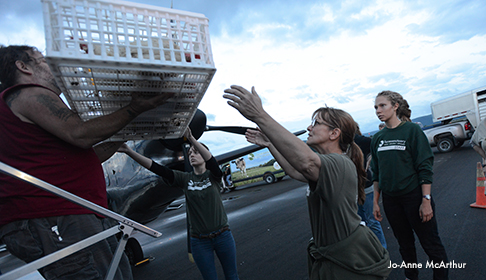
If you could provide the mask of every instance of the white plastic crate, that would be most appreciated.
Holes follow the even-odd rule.
[[[129,104],[132,92],[141,92],[145,95],[152,95],[164,92],[176,93],[166,104],[140,115],[127,126],[108,140],[115,141],[150,139],[158,138],[169,139],[182,137],[216,71],[212,57],[208,29],[208,20],[203,15],[187,12],[121,1],[91,0],[42,0],[43,4],[46,38],[46,56],[55,77],[71,107],[84,121],[111,113]]]
[[[42,0],[46,38],[47,56],[64,57],[93,60],[158,64],[176,66],[203,67],[214,68],[209,36],[208,20],[204,15],[195,13],[123,1],[93,0]]]
[[[152,69],[148,70],[136,69],[130,65],[118,65],[114,67],[104,66],[96,66],[88,67],[77,64],[70,65],[64,61],[49,58],[48,60],[57,80],[71,107],[83,120],[87,120],[111,113],[129,104],[132,92],[139,92],[147,96],[155,95],[165,92],[176,93],[165,104],[140,115],[124,128],[108,140],[115,141],[137,140],[158,138],[163,139],[173,139],[182,137],[185,130],[189,124],[215,72],[209,73],[187,70],[184,72]]]

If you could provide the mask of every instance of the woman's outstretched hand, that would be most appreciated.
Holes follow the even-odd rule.
[[[192,132],[189,126],[184,133],[184,137],[188,140],[192,139],[190,138],[193,137]]]
[[[262,147],[268,147],[272,144],[263,132],[261,132],[259,128],[255,129],[247,129],[245,136],[248,142],[258,145]]]
[[[241,86],[233,85],[228,89],[223,90],[226,94],[223,95],[224,98],[228,99],[228,104],[238,110],[243,116],[251,121],[256,122],[261,115],[265,112],[262,106],[262,102],[256,91],[253,86],[250,92]]]
[[[124,143],[118,148],[117,152],[123,153],[127,153],[131,151],[131,148],[125,143]]]

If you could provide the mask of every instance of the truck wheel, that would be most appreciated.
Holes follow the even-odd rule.
[[[441,138],[437,144],[437,147],[438,151],[443,153],[450,152],[454,149],[454,144],[452,139],[448,138]]]
[[[273,175],[275,174],[269,173],[265,173],[263,177],[264,181],[268,184],[274,183],[276,180],[275,176]]]

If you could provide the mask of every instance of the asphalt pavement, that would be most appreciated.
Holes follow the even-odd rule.
[[[310,228],[305,197],[306,185],[288,178],[282,181],[271,185],[261,184],[254,184],[223,195],[224,204],[228,214],[230,226],[236,242],[238,267],[240,279],[307,279],[306,260],[306,245],[310,236]],[[138,236],[147,257],[148,255],[156,258],[146,265],[134,268],[134,279],[201,279],[200,274],[195,264],[189,262],[187,255],[185,213],[185,206],[179,209],[168,212],[166,216],[147,225],[164,233],[161,238],[155,239],[145,236]],[[220,279],[224,279],[219,263],[217,263]]]
[[[287,178],[282,181],[271,185],[257,184],[239,188],[235,191],[223,195],[224,203],[229,216],[230,225],[237,244],[237,256],[240,279],[308,279],[307,272],[306,246],[310,236],[310,227],[305,196],[306,184]],[[438,153],[435,149],[434,178],[432,193],[435,203],[440,235],[448,253],[449,261],[465,267],[450,269],[450,279],[465,280],[486,279],[483,268],[486,264],[486,235],[484,231],[486,222],[486,209],[471,208],[469,205],[475,201],[476,177],[476,164],[481,158],[466,144],[462,147],[446,154]],[[149,263],[133,269],[135,280],[156,279],[201,279],[195,264],[190,263],[187,257],[185,213],[185,207],[165,213],[157,220],[147,225],[164,233],[162,238],[156,239],[142,236],[138,237],[143,246],[145,254],[156,258]],[[402,262],[396,241],[385,217],[382,223],[392,262],[398,264]],[[428,259],[417,241],[418,258],[423,267],[420,271],[420,279],[432,279],[432,270],[425,267]],[[405,279],[402,268],[395,268],[388,279]],[[219,263],[217,263],[220,279],[224,279]]]
[[[464,265],[464,268],[449,269],[449,280],[481,280],[486,279],[486,274],[484,270],[486,263],[486,209],[471,208],[470,204],[476,202],[476,163],[482,159],[471,147],[467,141],[463,146],[449,153],[438,153],[434,147],[434,181],[432,185],[432,193],[436,206],[435,214],[438,221],[439,233],[448,255],[449,261]],[[385,230],[385,234],[392,262],[400,264],[402,260],[398,251],[398,246],[385,218],[382,225]],[[420,279],[432,279],[432,269],[425,269],[428,258],[416,240],[419,263],[423,264],[423,268],[419,269],[420,273]],[[394,269],[390,275],[389,279],[404,279],[403,269]]]
[[[222,195],[229,218],[230,226],[236,241],[238,266],[240,279],[259,280],[287,279],[291,280],[308,279],[306,246],[311,235],[305,194],[307,185],[286,177],[283,181],[268,185],[263,183],[249,185]],[[476,202],[476,163],[481,159],[467,143],[450,153],[440,154],[435,149],[434,174],[434,182],[432,186],[432,195],[436,205],[435,214],[438,220],[439,231],[450,261],[463,267],[450,269],[450,280],[479,280],[486,279],[486,274],[483,270],[486,264],[486,209],[471,208],[470,204]],[[137,232],[135,236],[143,246],[144,254],[153,258],[149,263],[133,268],[134,280],[173,280],[202,279],[196,265],[188,261],[185,206],[163,213],[157,220],[146,225],[163,233],[162,238],[153,238]],[[402,261],[396,241],[385,217],[382,223],[392,263],[399,265]],[[423,267],[420,271],[420,279],[432,279],[432,270],[426,267],[427,257],[417,241],[418,258]],[[404,280],[403,268],[394,268],[388,279]],[[216,263],[220,279],[224,279],[220,264]]]

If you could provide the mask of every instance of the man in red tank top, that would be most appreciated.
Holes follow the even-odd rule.
[[[173,95],[168,93],[147,99],[132,93],[132,100],[129,105],[111,114],[87,121],[82,120],[67,107],[59,96],[61,92],[44,57],[36,48],[28,46],[0,46],[0,161],[99,205],[107,208],[106,187],[101,162],[109,158],[118,148],[121,143],[105,143],[93,146],[108,138],[121,129],[141,113],[164,103]],[[82,207],[4,174],[0,174],[0,237],[10,252],[28,263],[97,233],[109,227],[109,221]],[[117,243],[113,237],[59,261],[40,270],[45,279],[104,279]],[[115,279],[132,279],[130,268],[125,256],[121,263]]]

